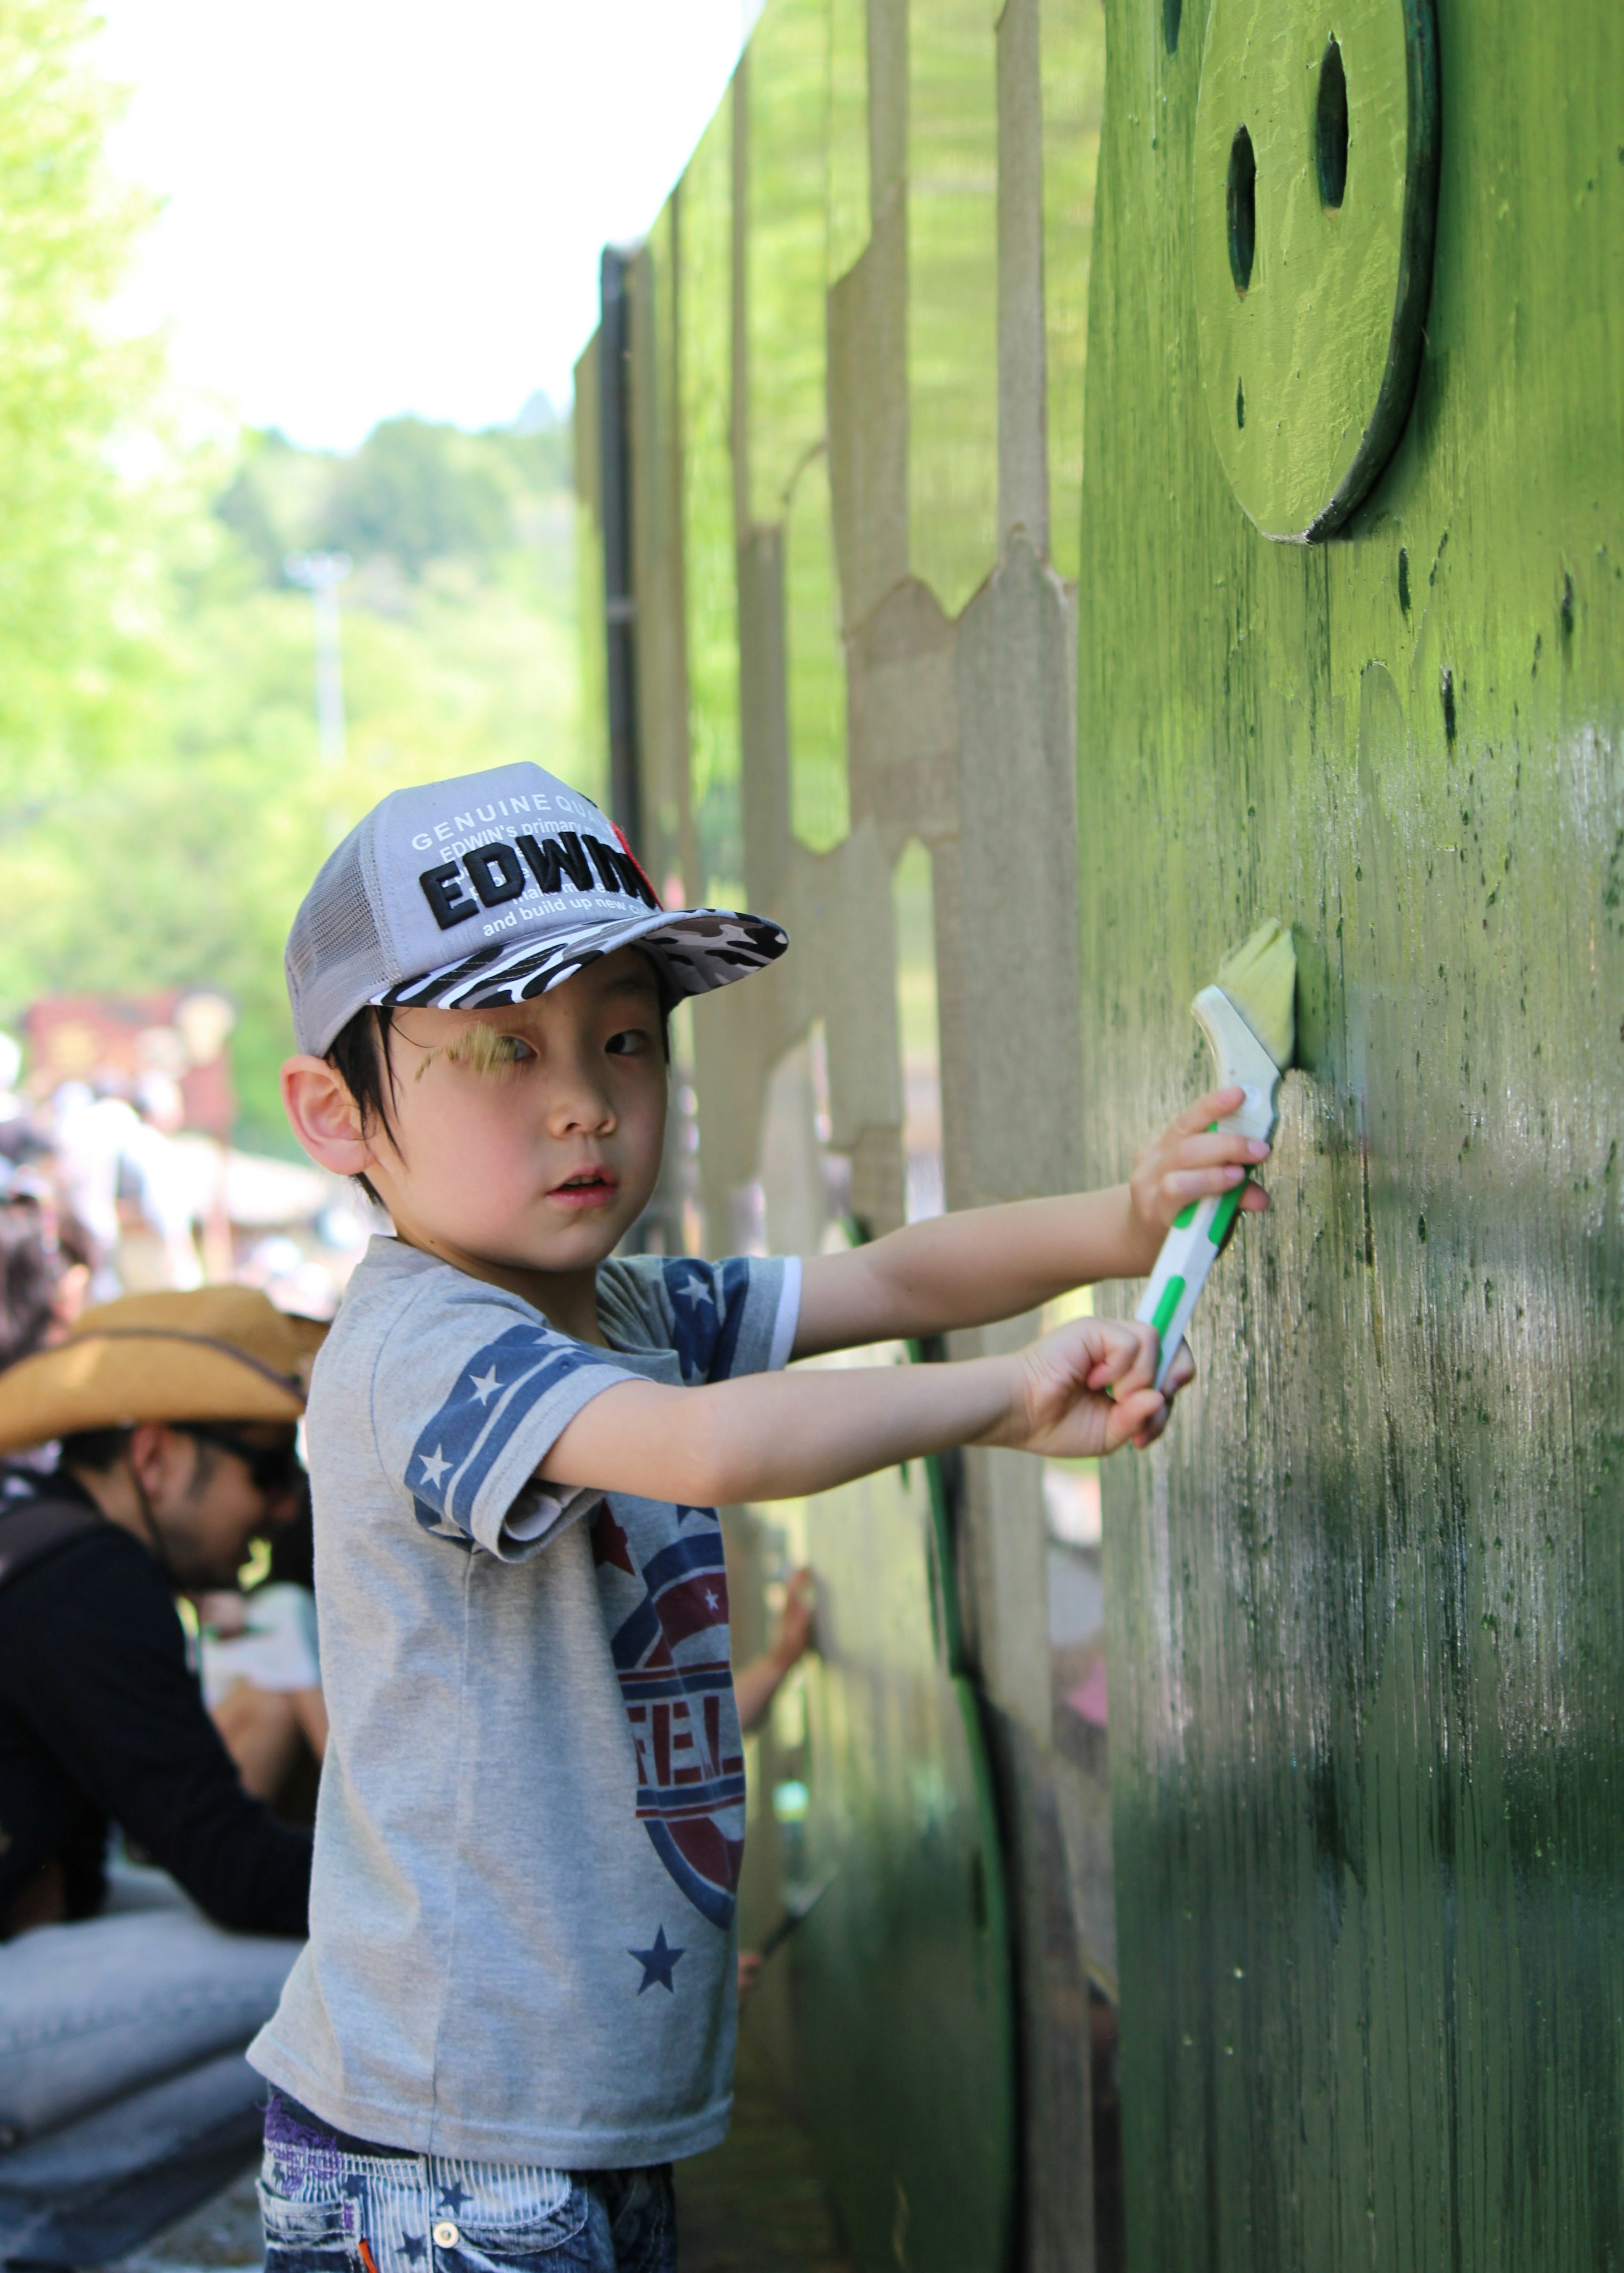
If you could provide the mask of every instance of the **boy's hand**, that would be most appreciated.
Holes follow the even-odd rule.
[[[1247,1172],[1268,1158],[1267,1142],[1213,1129],[1212,1123],[1240,1106],[1245,1092],[1237,1086],[1207,1092],[1146,1148],[1134,1163],[1130,1180],[1130,1210],[1136,1232],[1143,1236],[1148,1272],[1174,1219],[1191,1202],[1232,1189]],[[1243,1210],[1258,1212],[1269,1207],[1268,1196],[1254,1183],[1248,1183],[1240,1201]]]
[[[1150,1325],[1083,1317],[1025,1348],[1016,1360],[1017,1384],[1009,1415],[997,1430],[981,1440],[1059,1459],[1106,1455],[1130,1442],[1141,1450],[1155,1441],[1166,1426],[1173,1396],[1192,1377],[1194,1368],[1187,1347],[1181,1349],[1164,1396],[1153,1387],[1159,1352],[1158,1336]]]

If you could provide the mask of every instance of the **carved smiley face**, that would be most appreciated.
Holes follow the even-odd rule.
[[[1192,239],[1203,383],[1218,451],[1242,507],[1267,536],[1305,543],[1329,535],[1368,493],[1402,431],[1413,395],[1430,286],[1438,163],[1437,63],[1432,0],[1214,0],[1205,45],[1196,122]]]

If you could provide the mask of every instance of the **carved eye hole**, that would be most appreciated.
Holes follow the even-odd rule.
[[[1237,131],[1230,150],[1228,177],[1228,232],[1229,265],[1237,290],[1244,294],[1250,283],[1255,256],[1256,229],[1255,192],[1256,164],[1252,141],[1244,124]]]
[[[1346,191],[1349,147],[1349,110],[1345,71],[1338,42],[1333,38],[1328,43],[1321,63],[1315,124],[1315,154],[1318,182],[1322,204],[1332,210],[1342,206]]]

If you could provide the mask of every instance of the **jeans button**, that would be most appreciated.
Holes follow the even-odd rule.
[[[438,2222],[432,2228],[432,2239],[437,2247],[450,2248],[456,2247],[461,2238],[458,2226],[449,2220]]]

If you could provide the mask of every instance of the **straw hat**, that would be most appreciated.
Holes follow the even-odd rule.
[[[234,1286],[132,1295],[85,1311],[64,1344],[26,1356],[0,1374],[0,1454],[82,1431],[145,1423],[213,1421],[296,1422],[303,1414],[310,1367],[327,1330],[318,1322],[281,1312],[260,1293]]]

